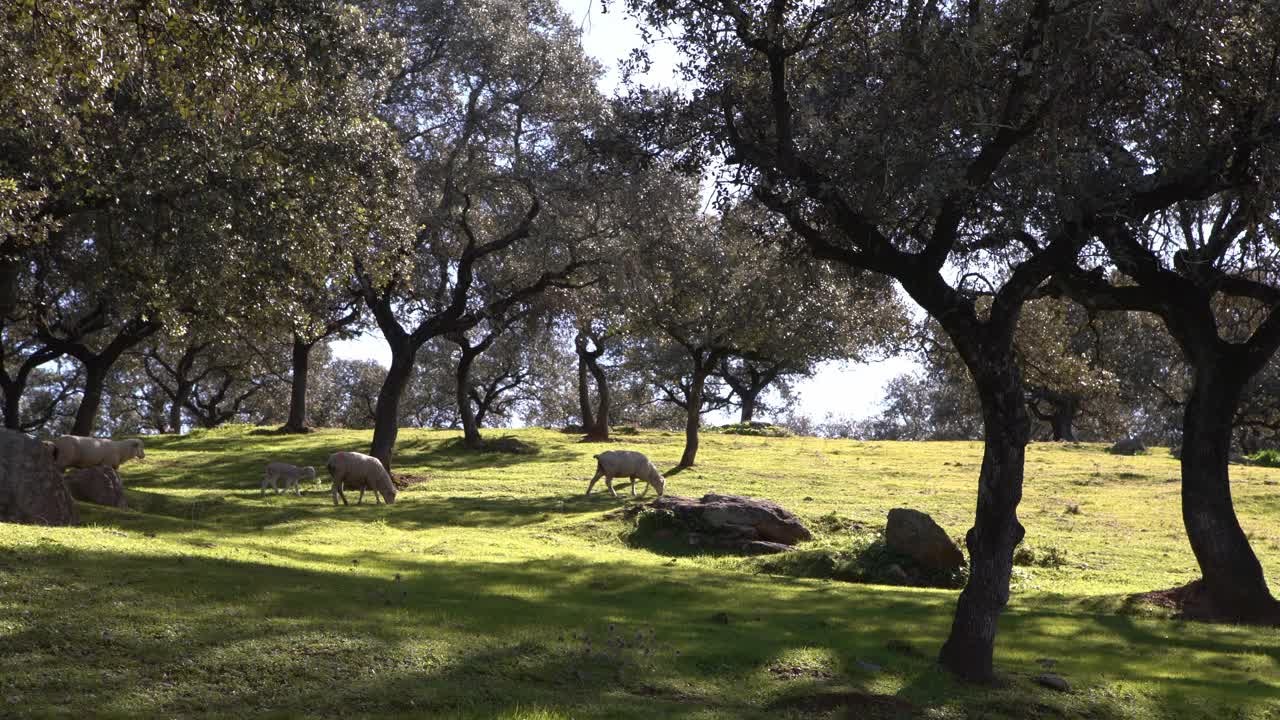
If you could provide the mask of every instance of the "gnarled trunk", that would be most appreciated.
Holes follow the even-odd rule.
[[[20,377],[11,382],[3,383],[4,402],[3,406],[4,420],[4,428],[21,431],[21,399],[26,389],[26,377]]]
[[[101,404],[106,378],[111,366],[110,362],[92,361],[85,363],[86,378],[82,398],[76,414],[71,434],[82,436],[92,436]]]
[[[690,388],[687,398],[685,435],[686,442],[679,466],[683,468],[690,467],[695,464],[699,443],[699,437],[701,410],[707,374],[700,369],[695,371],[690,384]]]
[[[589,381],[589,372],[586,359],[580,352],[578,359],[578,373],[577,382],[581,421],[584,428],[590,430],[596,423],[591,405]]]
[[[983,406],[984,422],[984,454],[980,477],[975,523],[965,537],[971,563],[969,580],[959,597],[950,634],[941,651],[939,662],[962,679],[978,682],[989,682],[994,678],[993,655],[999,616],[1008,601],[1013,551],[1026,533],[1017,516],[1017,507],[1021,499],[1024,474],[1025,447],[1029,439],[1030,427],[1021,380],[1011,352],[995,357],[988,347],[982,355],[983,368],[972,368]]]
[[[374,413],[374,431],[369,454],[378,459],[390,473],[391,467],[391,457],[398,432],[399,406],[400,400],[412,374],[415,351],[407,344],[393,348],[391,365],[379,393]]]
[[[759,391],[754,391],[740,392],[739,395],[741,403],[740,423],[747,424],[753,422]]]
[[[168,432],[178,434],[182,432],[182,410],[190,403],[191,395],[195,384],[188,381],[179,381],[176,386],[168,414]]]
[[[604,442],[609,440],[610,394],[607,377],[596,357],[590,357],[587,364],[597,389],[597,405],[594,422],[587,425],[586,432],[587,439],[598,442]]]
[[[307,391],[309,371],[309,360],[312,344],[303,342],[296,334],[293,339],[292,356],[291,391],[289,412],[288,419],[282,429],[287,432],[301,433],[306,431],[307,415]]]
[[[1228,364],[1215,360],[1195,369],[1191,393],[1185,410],[1181,461],[1183,517],[1189,540],[1201,570],[1214,615],[1220,619],[1243,623],[1262,624],[1280,623],[1280,605],[1270,594],[1261,565],[1237,519],[1232,500],[1229,475],[1229,461],[1233,420],[1246,376]]]
[[[471,354],[464,348],[455,372],[456,392],[456,397],[464,435],[464,446],[471,449],[479,449],[483,447],[483,441],[479,432],[477,419],[472,404],[470,396],[470,372],[475,356]]]

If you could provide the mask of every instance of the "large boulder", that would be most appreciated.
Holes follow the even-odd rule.
[[[889,511],[884,541],[889,549],[911,558],[922,567],[945,571],[956,570],[965,566],[966,562],[963,553],[942,528],[928,514],[912,509],[896,508]]]
[[[670,495],[654,500],[649,507],[671,513],[679,526],[688,530],[690,544],[755,554],[784,551],[799,542],[811,539],[813,535],[796,516],[772,501],[741,496],[708,494],[699,499]]]
[[[1146,446],[1137,438],[1126,438],[1118,441],[1109,448],[1108,452],[1112,454],[1129,456],[1146,453]]]
[[[78,514],[73,500],[55,466],[56,448],[50,443],[38,441],[24,434],[8,430],[0,430],[0,521],[44,525],[72,525],[78,523]]]
[[[65,476],[65,483],[72,496],[77,500],[90,503],[125,509],[127,505],[121,480],[116,471],[108,466],[94,466],[77,470]]]

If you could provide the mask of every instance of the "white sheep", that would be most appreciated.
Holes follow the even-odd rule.
[[[291,487],[295,495],[300,495],[299,483],[303,479],[316,481],[316,469],[312,467],[300,467],[281,462],[271,462],[266,466],[261,487],[261,495],[265,495],[265,491],[269,483],[274,493],[279,493],[282,489],[287,492]],[[282,487],[277,487],[278,481]]]
[[[70,435],[62,435],[53,441],[56,451],[56,466],[59,471],[69,467],[83,468],[97,466],[108,466],[115,470],[128,459],[145,457],[142,441],[137,439],[119,441]]]
[[[380,503],[384,498],[388,504],[394,503],[397,491],[387,472],[378,459],[368,455],[354,452],[336,452],[329,457],[326,467],[333,480],[331,491],[335,507],[340,496],[344,505],[348,504],[343,491],[344,486],[348,489],[360,489],[358,504],[362,503],[363,495],[366,490],[374,491],[375,500]]]
[[[647,494],[649,486],[655,488],[660,498],[665,492],[665,479],[644,454],[634,451],[607,451],[594,456],[597,461],[597,469],[586,490],[588,496],[596,482],[603,476],[608,490],[613,497],[618,497],[612,485],[614,477],[627,477],[631,479],[631,495],[635,496],[635,486],[637,478],[647,483],[643,494]]]

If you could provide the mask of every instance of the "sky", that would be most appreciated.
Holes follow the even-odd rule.
[[[795,384],[798,396],[796,412],[819,421],[829,415],[858,419],[877,414],[884,392],[885,384],[895,376],[911,370],[914,366],[910,359],[901,357],[870,364],[827,363],[812,377]],[[583,32],[583,49],[602,63],[605,72],[601,80],[601,90],[610,94],[619,82],[618,63],[642,44],[638,28],[627,16],[617,0],[611,3],[608,12],[603,11],[600,0],[560,0],[561,5]],[[335,356],[352,359],[373,359],[385,366],[389,364],[390,356],[386,343],[375,330],[361,338],[334,343]],[[651,70],[639,79],[644,82],[669,85],[674,84],[675,56],[670,49],[660,45],[650,49]],[[730,420],[727,413],[708,417],[710,422],[724,422]]]

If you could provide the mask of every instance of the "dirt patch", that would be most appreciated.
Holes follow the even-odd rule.
[[[392,482],[398,490],[403,490],[415,485],[427,482],[431,479],[426,476],[407,473],[392,473]]]
[[[810,694],[788,696],[771,703],[768,708],[775,711],[793,710],[810,713],[824,713],[843,708],[847,711],[846,717],[868,720],[907,720],[918,717],[916,707],[909,702],[893,696],[850,691],[842,692],[829,691]]]
[[[1168,589],[1136,594],[1128,597],[1129,602],[1134,603],[1151,605],[1173,611],[1178,619],[1215,623],[1233,623],[1239,620],[1230,614],[1220,612],[1213,604],[1203,580],[1196,580],[1183,586]],[[1266,624],[1280,624],[1280,605],[1277,605]]]

